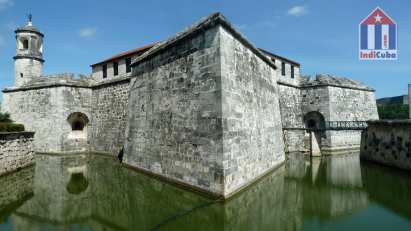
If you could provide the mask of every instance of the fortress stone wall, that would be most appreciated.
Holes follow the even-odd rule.
[[[374,94],[374,90],[354,80],[327,75],[318,75],[314,78],[302,77],[299,63],[255,47],[220,14],[216,13],[204,18],[187,29],[164,41],[126,52],[92,65],[92,75],[75,77],[72,73],[49,76],[25,76],[31,60],[42,61],[42,44],[25,48],[17,47],[16,73],[23,73],[23,77],[15,74],[15,86],[3,90],[4,100],[1,110],[10,113],[13,120],[25,124],[27,130],[35,132],[34,143],[36,152],[98,152],[117,156],[124,148],[124,160],[126,164],[200,190],[227,197],[285,161],[285,152],[307,152],[309,147],[309,126],[322,126],[333,121],[362,121],[378,118]],[[324,154],[336,150],[359,148],[360,133],[355,131],[324,131],[315,135],[319,142],[319,147]],[[16,32],[17,41],[26,39],[26,33],[42,39],[42,34],[31,23]]]
[[[274,65],[261,53],[236,34],[218,14],[209,18],[157,46],[137,60],[134,69],[136,76],[132,81],[130,94],[129,113],[125,154],[126,163],[183,183],[187,183],[222,196],[227,196],[238,190],[285,161],[278,96]]]
[[[364,130],[361,145],[361,158],[378,163],[403,169],[407,170],[411,170],[411,122],[407,120],[390,121],[388,120],[378,120],[374,121],[369,121],[367,130]]]
[[[91,130],[89,138],[91,146],[90,149],[94,151],[114,154],[118,154],[123,147],[125,140],[125,131],[127,119],[128,106],[129,92],[130,78],[124,78],[123,80],[106,83],[95,86],[92,91],[91,106],[92,115],[91,122]]]
[[[91,90],[83,86],[66,84],[62,84],[57,81],[49,83],[46,81],[38,84],[33,83],[30,87],[24,88],[4,90],[4,102],[2,106],[2,110],[11,114],[13,120],[20,123],[24,124],[27,131],[35,131],[35,137],[34,142],[35,150],[41,152],[88,151],[88,143],[84,137],[79,138],[72,136],[72,127],[67,119],[71,113],[78,112],[84,113],[89,118],[91,118]],[[89,131],[89,126],[86,126],[85,133]],[[60,77],[53,77],[51,78],[59,79],[63,81]]]
[[[305,151],[306,149],[303,142],[305,135],[306,131],[300,128],[304,128],[304,123],[302,109],[302,103],[301,90],[297,86],[293,85],[286,85],[279,82],[278,86],[279,92],[279,102],[281,114],[281,118],[283,130],[283,136],[284,140],[285,148],[287,152],[292,152]]]
[[[137,77],[133,79],[131,84],[126,148],[125,163],[183,182],[194,185],[200,188],[207,188],[211,191],[217,193],[223,192],[222,139],[221,74],[220,58],[219,53],[220,41],[218,28],[214,28],[181,43],[146,61],[133,69]]]
[[[306,77],[296,79],[292,82],[280,78],[278,82],[280,93],[280,104],[285,143],[288,152],[308,150],[306,143],[301,140],[307,140],[307,132],[303,129],[307,128],[307,116],[311,113],[316,113],[323,117],[324,122],[333,121],[364,121],[378,119],[378,115],[375,98],[374,90],[362,84],[352,80],[336,77],[329,75],[318,75],[313,79]],[[361,131],[336,130],[329,130],[323,132],[321,136],[321,144],[323,153],[349,149],[359,149],[360,143]]]
[[[220,29],[221,74],[223,134],[223,165],[225,178],[224,193],[229,194],[248,184],[262,175],[276,167],[285,160],[278,90],[276,72],[272,65],[263,59],[238,36],[223,25]]]

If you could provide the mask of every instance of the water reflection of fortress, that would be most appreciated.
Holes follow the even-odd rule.
[[[98,156],[60,156],[38,155],[36,167],[15,174],[25,174],[23,178],[10,175],[1,179],[2,186],[14,179],[23,179],[33,184],[18,184],[14,187],[6,187],[14,192],[2,197],[0,214],[6,217],[11,213],[10,219],[3,219],[17,231],[37,231],[48,227],[57,230],[70,230],[76,227],[88,227],[92,230],[148,230],[162,223],[168,230],[194,230],[302,230],[305,221],[309,219],[328,221],[344,217],[364,209],[373,201],[409,219],[410,210],[405,207],[411,202],[406,189],[401,188],[401,182],[409,179],[383,174],[371,167],[360,167],[358,156],[354,155],[315,160],[311,162],[301,158],[292,158],[284,167],[264,179],[258,184],[223,204],[218,203],[212,204],[205,198],[160,182],[121,167],[109,158]],[[398,194],[403,200],[396,205],[379,185],[390,181],[394,191],[403,192]],[[19,207],[15,210],[10,210],[9,203]],[[166,219],[181,214],[170,221]],[[201,223],[209,226],[197,226]],[[346,170],[342,175],[341,168]],[[79,175],[83,177],[72,178]]]

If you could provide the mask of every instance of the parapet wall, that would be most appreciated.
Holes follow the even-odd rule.
[[[408,170],[411,170],[411,121],[407,120],[399,121],[390,121],[380,120],[378,121],[369,121],[367,130],[363,132],[361,146],[361,158],[382,164]]]
[[[34,132],[11,132],[9,133],[0,133],[0,175],[20,169],[28,166],[34,164],[34,159],[33,140]]]
[[[34,147],[37,152],[57,152],[84,151],[88,150],[88,146],[87,141],[71,136],[72,128],[68,120],[70,113],[79,112],[85,114],[90,120],[91,116],[91,89],[84,87],[63,85],[50,87],[46,85],[30,88],[23,88],[3,91],[4,102],[2,106],[2,111],[10,113],[12,120],[18,123],[24,124],[27,130],[35,132]],[[89,124],[83,129],[86,134],[89,132]]]

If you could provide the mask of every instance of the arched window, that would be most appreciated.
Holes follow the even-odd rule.
[[[67,120],[71,127],[72,131],[83,131],[89,121],[88,117],[83,113],[79,112],[75,112],[71,114],[70,114]]]

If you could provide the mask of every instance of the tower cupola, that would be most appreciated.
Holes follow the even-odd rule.
[[[20,27],[15,30],[16,38],[16,55],[14,56],[15,70],[15,86],[18,87],[23,85],[29,81],[33,78],[38,77],[42,75],[42,70],[44,61],[43,58],[43,39],[44,35],[35,27],[33,25],[32,21],[32,17],[33,16],[29,15],[27,25]]]

